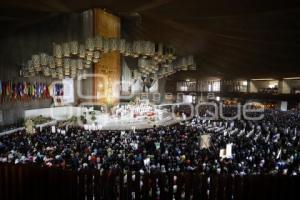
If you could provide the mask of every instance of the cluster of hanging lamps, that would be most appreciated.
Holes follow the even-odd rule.
[[[87,38],[83,44],[75,40],[68,42],[64,42],[60,44],[54,43],[53,46],[53,51],[51,55],[44,53],[36,54],[32,55],[31,59],[23,66],[21,74],[26,77],[41,75],[49,77],[62,79],[66,77],[76,78],[77,76],[86,74],[86,69],[88,69],[94,64],[99,62],[101,58],[101,54],[117,51],[121,53],[122,55],[137,58],[139,64],[137,69],[142,76],[163,77],[172,74],[176,71],[181,70],[195,70],[194,60],[192,56],[185,57],[177,59],[174,48],[164,45],[161,43],[156,43],[149,41],[139,40],[131,42],[124,40],[126,39],[112,38],[105,38],[101,36],[97,36],[95,37]]]

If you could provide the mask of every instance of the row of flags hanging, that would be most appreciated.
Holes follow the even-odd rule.
[[[63,84],[57,83],[53,85],[48,85],[44,83],[36,82],[32,83],[28,82],[21,82],[5,81],[1,81],[0,79],[0,102],[18,101],[36,99],[45,99],[50,98],[53,96],[63,96]]]

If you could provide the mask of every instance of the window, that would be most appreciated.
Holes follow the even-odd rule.
[[[179,81],[181,82],[177,82],[177,91],[196,91],[196,85],[197,87],[196,81]]]
[[[208,92],[219,92],[220,90],[220,81],[210,81],[208,85]]]

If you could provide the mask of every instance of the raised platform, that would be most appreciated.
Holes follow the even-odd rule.
[[[29,110],[25,111],[25,117],[29,118],[37,116],[42,115],[46,117],[50,117],[55,120],[60,121],[67,120],[73,116],[79,117],[85,115],[87,120],[87,124],[80,124],[87,129],[117,130],[143,129],[149,128],[153,128],[153,126],[166,126],[174,124],[180,121],[176,118],[168,111],[155,108],[151,111],[156,114],[151,116],[143,115],[139,115],[135,116],[131,113],[120,115],[103,113],[99,111],[95,111],[96,120],[91,120],[91,116],[84,114],[90,112],[84,107],[80,107],[67,106],[63,107],[55,107],[39,109]]]
[[[90,122],[87,124],[83,125],[85,129],[96,130],[96,129],[107,130],[121,130],[140,129],[153,128],[153,126],[166,126],[178,123],[178,121],[177,120],[173,118],[171,113],[169,113],[169,115],[161,119],[151,120],[148,118],[137,118],[135,119],[126,117],[122,117],[120,118],[103,114],[97,116],[97,120],[94,122]]]

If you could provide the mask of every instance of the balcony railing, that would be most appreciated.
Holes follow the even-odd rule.
[[[297,199],[300,194],[298,186],[300,182],[300,177],[280,176],[244,176],[216,175],[208,176],[197,173],[147,173],[143,174],[130,172],[126,174],[120,172],[117,170],[101,171],[88,171],[76,172],[57,169],[42,168],[25,165],[18,165],[0,164],[0,199],[7,200],[20,199],[43,200],[47,199],[52,200],[62,199],[83,200],[98,200],[103,199],[108,200],[117,199],[121,200],[126,199],[151,199],[155,200],[159,199],[163,200],[184,199],[188,200],[193,199],[234,199],[239,200],[252,199],[285,199]]]

